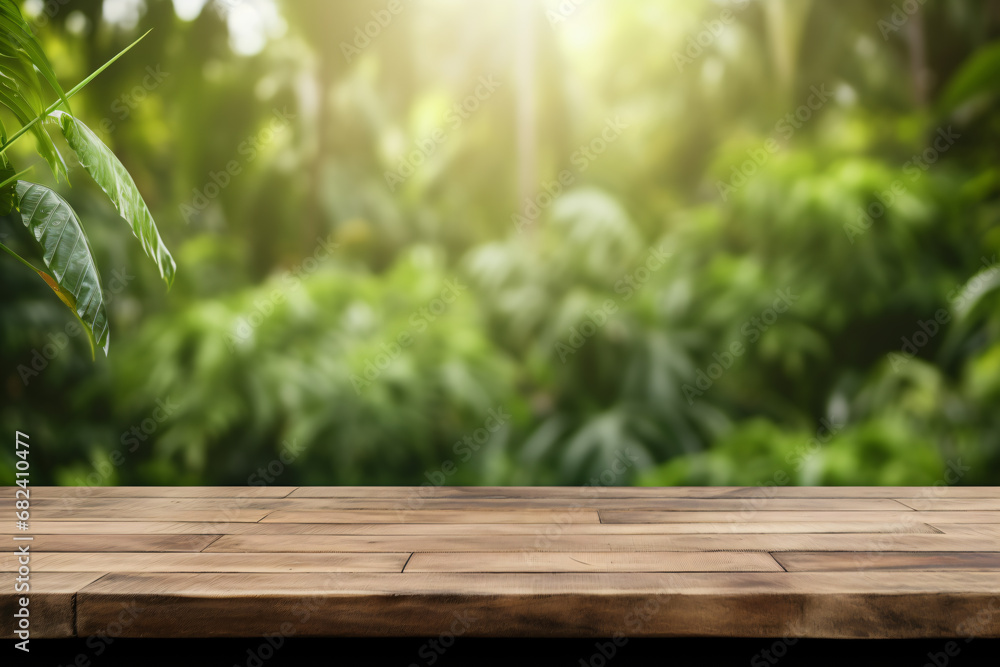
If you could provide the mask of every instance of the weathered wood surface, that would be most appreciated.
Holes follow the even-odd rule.
[[[281,633],[298,636],[434,636],[450,632],[479,636],[569,637],[573,636],[888,637],[1000,637],[1000,489],[993,487],[692,487],[660,488],[587,487],[203,487],[33,488],[30,531],[1,526],[0,571],[12,581],[19,566],[12,536],[31,535],[32,637],[63,637],[113,633],[125,637],[234,637]],[[17,601],[11,584],[0,591],[0,614],[9,619]],[[5,487],[0,495],[13,501],[13,488]],[[2,635],[12,636],[9,620]]]

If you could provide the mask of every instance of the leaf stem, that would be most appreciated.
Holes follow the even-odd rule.
[[[0,249],[5,251],[26,266],[30,268],[37,273],[42,273],[39,269],[23,258],[11,249],[2,243],[0,243]]]
[[[7,179],[0,183],[0,188],[6,187],[9,184],[18,180],[20,176],[21,176],[32,170],[34,167],[33,165],[13,175]]]

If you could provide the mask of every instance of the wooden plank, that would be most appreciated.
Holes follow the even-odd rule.
[[[941,523],[935,524],[934,528],[946,534],[952,535],[983,536],[991,537],[1000,540],[1000,524],[979,524],[975,523],[955,524],[948,524]]]
[[[298,488],[287,497],[292,498],[353,498],[418,500],[426,498],[554,498],[570,499],[603,497],[612,498],[672,497],[681,498],[714,498],[743,487],[665,487],[559,486],[535,487],[513,486],[400,486],[384,487],[352,486],[307,486]]]
[[[225,534],[239,534],[422,535],[451,534],[480,535],[535,535],[556,529],[562,534],[596,535],[629,534],[716,534],[739,533],[933,533],[943,532],[920,522],[807,522],[778,521],[774,522],[722,523],[648,523],[644,524],[570,523],[563,525],[548,523],[325,523],[231,523],[224,527]],[[41,521],[32,524],[31,534],[87,535],[92,534],[217,534],[220,526],[206,522],[140,522]],[[0,532],[0,537],[15,536],[15,532]]]
[[[287,498],[207,499],[193,498],[86,498],[82,499],[62,498],[35,500],[32,505],[39,510],[97,509],[106,510],[202,510],[212,508],[223,510],[260,509],[283,510],[384,510],[393,511],[420,510],[526,510],[530,509],[569,512],[585,509],[618,510],[701,511],[776,511],[780,510],[845,511],[907,511],[911,509],[892,499],[762,498],[758,499],[624,498],[588,498],[570,499],[548,498],[454,498],[424,499],[414,506],[404,498]],[[967,499],[954,502],[991,503],[992,499]]]
[[[224,535],[204,550],[208,552],[394,552],[557,551],[565,552],[576,551],[734,551],[747,550],[770,551],[992,551],[997,549],[997,540],[985,536],[973,537],[936,534],[869,534],[819,534],[639,535],[496,535],[486,539],[473,535],[396,536],[392,535],[298,535],[293,539],[283,540],[271,535]]]
[[[57,510],[32,508],[31,519],[32,523],[43,521],[108,521],[115,522],[138,521],[168,521],[224,523],[235,522],[256,522],[268,515],[271,510],[255,510],[251,509],[231,510],[178,510],[171,508],[141,509],[126,509],[118,508]]]
[[[41,573],[31,572],[30,577],[29,606],[30,638],[62,638],[74,636],[74,598],[76,593],[85,586],[99,579],[104,573],[86,572],[47,572]],[[14,638],[13,614],[20,608],[18,600],[26,593],[14,591],[13,577],[9,577],[10,585],[5,585],[0,592],[0,616],[4,619],[0,626],[0,638],[7,639]],[[29,642],[29,648],[36,646]]]
[[[50,486],[32,486],[30,490],[32,499],[58,499],[67,498],[71,499],[92,498],[234,498],[238,497],[257,498],[282,498],[292,493],[298,487],[284,486],[280,487],[270,486],[145,486],[95,487],[79,486],[70,487]],[[2,496],[13,498],[16,487],[0,487]]]
[[[122,534],[134,535],[143,534],[219,534],[221,528],[226,532],[241,532],[241,528],[259,525],[255,523],[235,523],[224,525],[208,522],[104,520],[106,521],[32,521],[29,532],[33,535],[69,535]],[[0,531],[0,537],[4,536],[24,533]]]
[[[382,510],[328,511],[319,510],[275,511],[263,518],[261,523],[478,523],[482,524],[497,523],[544,523],[555,524],[600,523],[597,510],[577,510],[573,512],[562,512],[547,510],[526,510],[508,511],[484,509],[475,511],[449,510],[422,510],[395,512]]]
[[[573,572],[754,572],[783,571],[781,566],[767,553],[699,552],[570,552],[552,553],[498,552],[438,553],[413,553],[403,572],[480,572],[484,573]]]
[[[936,487],[918,486],[907,487],[903,486],[786,486],[777,487],[759,486],[757,487],[730,487],[720,493],[717,497],[738,498],[768,497],[787,498],[976,498],[1000,498],[1000,486],[940,486]]]
[[[76,535],[42,535],[34,535],[29,547],[32,553],[45,551],[84,552],[109,551],[119,551],[123,552],[138,551],[164,552],[171,551],[183,552],[200,551],[217,539],[219,535],[133,535],[111,534]],[[0,551],[10,552],[17,549],[17,543],[10,541],[1,541]]]
[[[235,524],[228,534],[295,534],[360,535],[540,535],[553,531],[563,534],[588,535],[777,533],[940,533],[925,523],[838,522],[834,523],[816,522],[695,523],[645,524],[602,524],[574,523],[570,524],[474,523],[465,524],[439,523],[329,524],[261,523],[254,524]]]
[[[484,486],[470,487],[436,486],[361,487],[357,486],[308,486],[295,489],[288,498],[542,498],[741,498],[769,497],[784,498],[920,498],[931,493],[935,497],[978,498],[1000,498],[1000,486],[963,487],[927,487],[791,486],[730,487],[714,486],[690,487],[617,487],[611,486],[567,487],[525,487]]]
[[[819,511],[759,511],[737,512],[680,512],[658,511],[620,511],[600,510],[601,522],[607,524],[623,524],[705,522],[731,523],[770,522],[792,521],[797,522],[871,522],[904,523],[1000,523],[1000,512],[944,511],[921,512],[904,510],[896,512],[874,511],[823,512]]]
[[[632,637],[708,636],[741,637],[809,636],[835,638],[1000,637],[1000,578],[992,572],[765,573],[589,573],[507,574],[419,573],[389,574],[110,574],[82,589],[77,598],[78,631],[81,636],[101,631],[126,603],[135,603],[141,611],[122,633],[132,637],[246,637],[282,632],[299,636],[431,636],[454,631],[456,620],[466,636],[609,637],[619,633]],[[303,614],[305,600],[311,613]]]
[[[100,552],[78,553],[56,552],[32,554],[31,564],[33,572],[253,572],[268,573],[301,572],[401,572],[411,553],[346,553],[338,554],[292,553],[229,554],[213,553],[140,553]],[[0,571],[12,572],[17,570],[17,559],[13,553],[0,554]]]
[[[279,508],[284,499],[274,498],[232,497],[210,498],[74,498],[64,497],[33,500],[32,507],[38,511],[96,510],[113,511],[130,509],[135,510],[176,510],[180,511],[197,510],[232,511],[247,510],[267,510]]]
[[[899,502],[915,510],[928,511],[1000,511],[1000,498],[957,498],[933,497],[935,498],[898,499]]]
[[[1000,486],[958,487],[799,487],[795,486],[729,487],[618,487],[600,486],[578,487],[488,487],[412,486],[388,487],[324,487],[248,486],[208,487],[201,486],[167,487],[146,486],[118,487],[68,487],[38,486],[31,489],[33,499],[130,498],[361,498],[420,502],[424,498],[539,499],[650,498],[725,499],[790,498],[856,498],[920,499],[973,498],[1000,499]],[[0,486],[0,496],[13,498],[16,487]]]
[[[916,553],[894,552],[785,552],[773,554],[774,558],[788,571],[846,572],[862,570],[915,571],[961,570],[970,571],[1000,571],[1000,552],[930,552]]]

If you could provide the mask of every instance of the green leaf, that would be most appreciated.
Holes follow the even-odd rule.
[[[43,103],[41,86],[38,79],[38,71],[46,79],[59,96],[62,103],[68,108],[68,100],[58,83],[50,65],[36,38],[13,4],[4,0],[0,0],[0,102],[12,112],[21,124],[32,132],[36,139],[38,152],[46,161],[58,181],[60,177],[68,179],[66,165],[47,133],[34,120],[46,110]]]
[[[31,63],[42,75],[59,97],[68,110],[70,110],[69,101],[58,81],[45,53],[31,29],[20,13],[17,7],[11,2],[0,2],[0,32],[5,40],[12,42],[29,57]]]
[[[960,66],[956,73],[952,75],[941,96],[940,103],[944,111],[950,111],[956,107],[981,95],[994,94],[998,91],[997,82],[1000,78],[1000,42],[995,42],[989,46],[979,49]]]
[[[68,203],[52,190],[41,185],[20,181],[17,185],[18,203],[22,222],[40,246],[40,254],[48,272],[35,269],[62,301],[73,310],[87,333],[92,353],[96,347],[101,347],[107,355],[109,343],[109,329],[100,276],[93,258],[89,242],[77,216]]]
[[[32,124],[38,112],[29,103],[22,92],[16,86],[16,82],[0,73],[0,103],[8,108],[23,126]],[[35,123],[29,128],[36,139],[37,152],[45,159],[57,180],[61,177],[68,181],[67,169],[66,165],[51,139],[40,124]]]
[[[176,265],[160,236],[154,221],[131,176],[114,154],[89,128],[68,113],[56,111],[49,118],[59,125],[68,143],[76,153],[81,163],[97,184],[102,188],[123,218],[127,221],[149,257],[153,258],[162,277],[169,287],[173,281]]]
[[[43,154],[49,162],[50,166],[58,179],[59,173],[55,171],[61,166],[61,172],[68,182],[65,165],[50,139],[41,128],[37,121],[45,119],[63,103],[69,108],[68,99],[75,95],[114,62],[135,46],[151,32],[152,28],[145,33],[71,89],[68,93],[26,122],[21,115],[17,116],[23,125],[9,140],[5,139],[0,147],[0,155],[4,154],[11,144],[27,131],[35,133],[39,141],[39,152],[50,147],[57,161],[56,165],[47,155]],[[17,104],[17,97],[12,100],[0,97],[0,103],[4,104],[10,108],[9,100]],[[0,71],[0,84],[3,78],[2,71]]]

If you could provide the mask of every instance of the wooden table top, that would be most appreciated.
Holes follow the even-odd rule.
[[[4,522],[0,567],[9,582],[0,592],[0,615],[9,620],[21,594],[14,591],[19,545],[30,544],[30,599],[32,638],[106,635],[111,637],[406,636],[652,637],[679,636],[885,638],[1000,637],[1000,487],[251,487],[32,487],[28,531],[15,530],[13,518]],[[5,486],[3,496],[14,506],[14,488]],[[4,621],[2,635],[13,637],[10,621]]]

